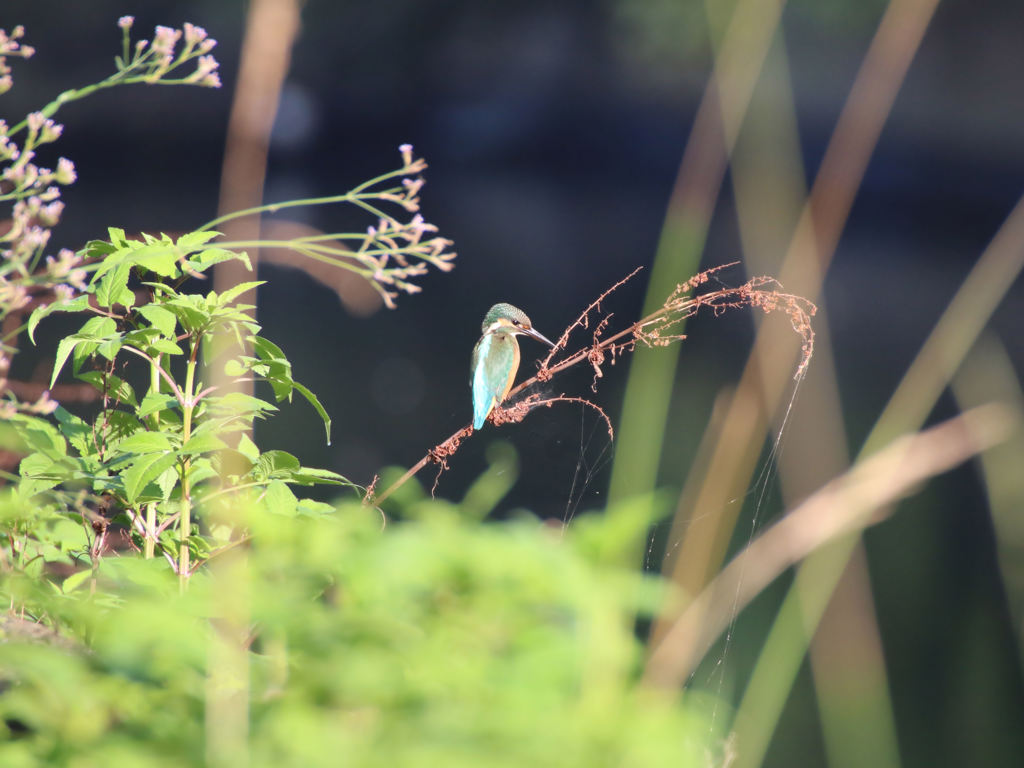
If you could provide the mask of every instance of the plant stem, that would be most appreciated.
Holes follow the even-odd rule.
[[[146,507],[145,532],[144,541],[144,559],[151,559],[154,557],[156,536],[156,503],[148,503]]]
[[[371,192],[365,193],[357,191],[365,188],[365,184],[352,191],[332,196],[302,199],[262,205],[225,214],[210,221],[198,228],[197,232],[207,231],[227,221],[263,213],[273,213],[285,208],[330,204],[338,202],[350,202],[361,206],[383,216],[380,211],[362,201],[377,199],[382,192]],[[402,171],[395,171],[371,181],[374,183],[390,177],[401,175]],[[394,194],[399,194],[404,191],[401,187],[382,191]]]
[[[154,557],[157,534],[156,529],[156,503],[148,503],[146,507],[144,546],[144,559],[150,559]],[[150,390],[154,395],[159,394],[160,386],[160,356],[150,362]],[[158,430],[160,426],[159,410],[151,414],[151,424],[154,430]]]
[[[180,541],[178,569],[181,585],[183,589],[189,576],[189,540],[191,525],[190,475],[191,459],[186,457],[181,464],[181,515],[179,523]],[[193,395],[195,374],[200,340],[196,336],[192,341],[183,395],[182,444],[188,444],[191,434],[193,413],[196,405]]]

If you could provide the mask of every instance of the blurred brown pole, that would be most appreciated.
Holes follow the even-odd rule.
[[[237,82],[229,122],[222,171],[218,216],[262,205],[270,136],[277,111],[283,82],[289,69],[291,53],[299,28],[300,0],[252,0],[249,8]],[[220,292],[253,277],[240,262],[229,261],[216,266],[213,289]],[[260,234],[260,216],[254,215],[224,223],[221,229],[228,241],[255,240]],[[251,382],[214,381],[221,391],[252,391]],[[254,272],[258,270],[258,250],[248,250]],[[255,289],[244,294],[244,301],[255,304]],[[221,375],[216,371],[210,371],[213,376]]]
[[[300,0],[250,0],[238,77],[229,123],[222,172],[219,215],[262,205],[270,136],[299,26]],[[213,578],[211,635],[208,647],[205,720],[206,762],[213,767],[248,766],[250,675],[248,646],[250,621],[249,564],[244,548],[235,547],[211,561],[211,574]],[[260,232],[260,216],[250,216],[224,223],[221,230],[229,241],[257,240]],[[220,396],[232,392],[252,393],[252,382],[239,382],[225,376],[222,362],[215,362],[205,374]],[[216,267],[213,286],[218,293],[252,277],[239,262],[224,262]],[[228,526],[238,523],[238,511],[229,503],[206,512]],[[224,475],[240,473],[245,467],[234,467],[226,462],[232,452],[225,452]],[[248,250],[254,271],[258,268],[258,252]],[[255,290],[245,293],[244,302],[255,304]],[[214,349],[214,361],[221,357],[221,349]]]

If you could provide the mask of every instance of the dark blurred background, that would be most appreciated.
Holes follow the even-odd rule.
[[[531,0],[488,4],[453,0],[306,2],[272,138],[265,201],[335,193],[399,164],[397,145],[408,141],[429,163],[422,212],[459,251],[455,271],[422,279],[423,292],[366,318],[349,315],[332,291],[298,271],[267,266],[258,319],[334,417],[334,445],[323,446],[315,413],[299,402],[257,430],[257,441],[366,483],[385,465],[410,465],[469,419],[468,364],[484,311],[497,300],[524,308],[538,329],[553,338],[599,293],[638,266],[650,266],[692,120],[710,71],[712,51],[702,2]],[[1017,0],[943,0],[935,15],[878,142],[824,285],[844,419],[854,452],[942,311],[1020,196],[1024,174],[1024,5]],[[76,162],[79,181],[65,193],[68,210],[55,236],[59,245],[75,248],[114,225],[132,232],[183,232],[215,217],[225,136],[247,5],[223,0],[64,3],[53,0],[7,0],[0,26],[24,25],[37,55],[15,65],[15,88],[1,102],[7,120],[43,105],[60,92],[110,74],[120,41],[117,17],[134,13],[140,37],[157,25],[203,25],[218,42],[222,90],[136,86],[103,92],[59,112],[66,131],[58,150]],[[968,467],[943,478],[866,538],[904,765],[1019,765],[1024,759],[1024,695],[1016,626],[996,557],[995,533],[976,470]],[[487,442],[506,438],[518,447],[522,474],[499,513],[524,507],[548,518],[602,506],[613,448],[591,414],[565,405],[466,443],[438,485],[438,496],[457,500],[484,467]],[[886,3],[881,0],[790,0],[781,25],[795,102],[800,158],[810,183]],[[681,354],[661,484],[679,489],[718,390],[737,378],[752,342],[752,318],[739,314],[693,322]],[[815,765],[822,761],[809,683],[800,681],[767,758],[770,765]],[[741,258],[733,191],[727,178],[712,216],[702,267]],[[1021,324],[1024,288],[1018,280],[990,323],[1019,375],[1024,358]],[[607,368],[595,399],[618,424],[627,364]],[[644,273],[607,302],[618,318],[636,317],[646,288]],[[290,216],[331,232],[349,214],[321,208]],[[590,376],[552,381],[550,391],[589,395]],[[17,359],[24,379],[46,363],[28,353]],[[731,652],[741,664],[761,640],[754,629],[749,649],[739,639]],[[524,371],[542,349],[526,340]],[[740,269],[721,276],[730,285],[746,279]]]

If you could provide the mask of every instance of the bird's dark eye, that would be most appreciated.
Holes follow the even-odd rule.
[[[517,320],[512,320],[513,325],[517,326],[517,327],[521,326],[521,322]]]

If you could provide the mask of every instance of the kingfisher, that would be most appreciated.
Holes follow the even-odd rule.
[[[473,426],[477,431],[481,428],[494,407],[502,402],[512,387],[520,362],[520,352],[516,335],[527,335],[554,348],[555,344],[533,328],[530,320],[523,311],[507,303],[497,303],[486,314],[482,324],[482,335],[473,350],[472,359],[471,385],[474,410]]]

